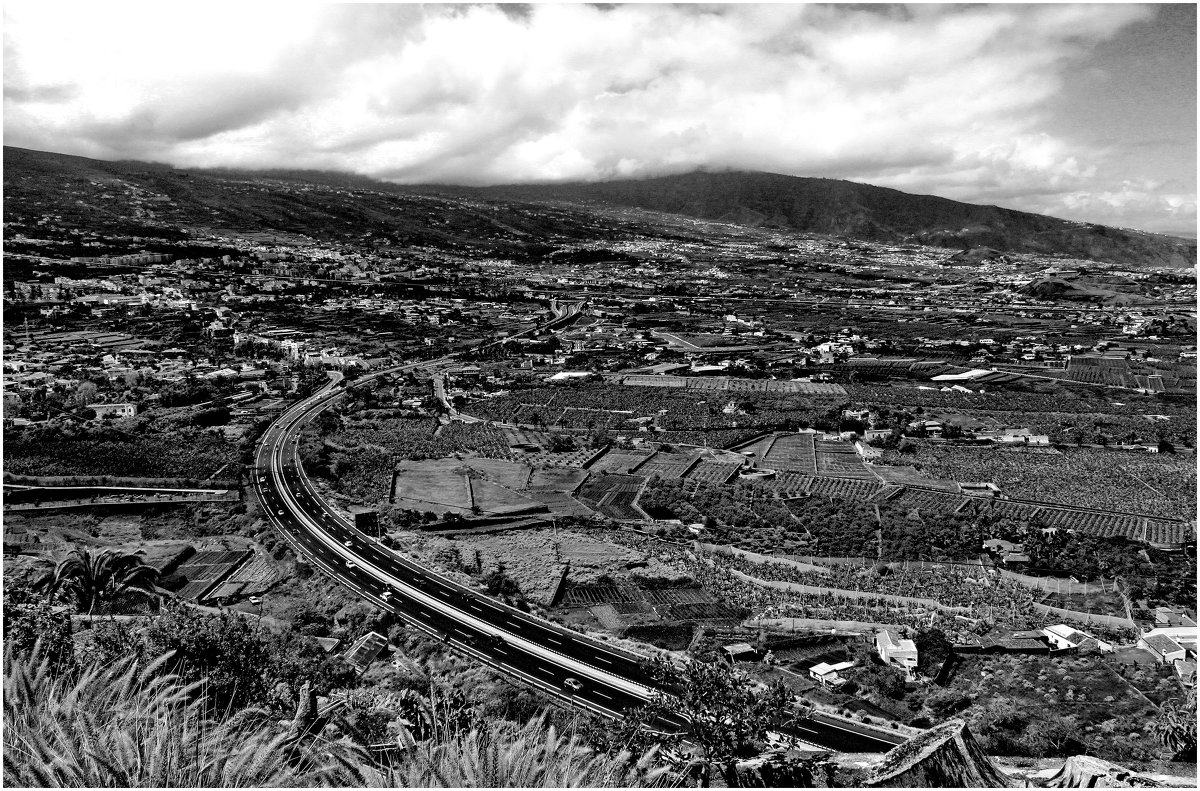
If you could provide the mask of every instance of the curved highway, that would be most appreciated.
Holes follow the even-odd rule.
[[[299,463],[298,446],[303,428],[347,391],[339,373],[329,383],[287,410],[268,427],[258,446],[252,485],[270,520],[298,554],[364,599],[410,625],[508,676],[565,702],[607,717],[620,717],[626,710],[647,703],[657,692],[645,670],[643,656],[595,640],[509,606],[435,572],[357,530],[323,500]],[[844,722],[813,719],[796,737],[832,749],[863,751],[889,749],[896,743],[867,733],[857,733]],[[680,714],[666,714],[651,726],[664,733],[687,732],[689,724]],[[351,388],[386,374],[432,365],[439,361],[426,361],[377,372],[349,384]]]
[[[503,604],[479,592],[444,577],[358,531],[324,503],[300,466],[297,451],[301,428],[344,393],[339,376],[321,390],[290,408],[266,430],[257,451],[253,487],[271,520],[297,553],[357,594],[426,633],[512,677],[568,703],[611,717],[620,716],[624,710],[643,704],[655,695],[641,663],[645,658],[589,638]],[[685,730],[688,724],[679,716],[667,716],[655,726],[669,732]],[[362,381],[415,365],[383,371]]]

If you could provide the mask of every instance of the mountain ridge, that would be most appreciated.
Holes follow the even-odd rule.
[[[440,187],[445,191],[496,198],[589,202],[659,211],[713,221],[723,221],[893,243],[913,242],[960,248],[989,247],[1008,252],[1055,254],[1119,263],[1165,266],[1195,266],[1196,240],[1057,218],[991,205],[965,203],[931,195],[920,195],[858,182],[747,171],[697,172],[626,180],[506,185],[478,188]]]
[[[638,209],[698,219],[888,243],[921,243],[960,249],[987,248],[1008,253],[1037,253],[1142,266],[1195,267],[1196,240],[1053,218],[995,206],[972,204],[849,181],[744,171],[696,171],[675,175],[593,182],[554,182],[475,187],[451,185],[401,185],[351,173],[287,169],[180,168],[160,163],[103,160],[5,146],[4,190],[17,207],[45,211],[55,207],[68,211],[75,222],[117,224],[141,216],[131,205],[104,195],[103,183],[114,178],[166,198],[161,216],[180,225],[206,225],[227,223],[296,232],[312,225],[345,237],[398,230],[396,241],[414,240],[402,200],[456,197],[490,201]],[[317,186],[338,192],[336,206],[325,197],[271,191],[269,182]],[[344,190],[366,190],[373,196],[342,194]],[[537,222],[522,230],[537,232]],[[261,182],[251,190],[246,183]]]

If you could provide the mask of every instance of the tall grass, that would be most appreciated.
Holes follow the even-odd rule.
[[[605,754],[592,751],[576,733],[563,734],[542,715],[521,726],[501,719],[450,736],[451,728],[440,729],[444,743],[433,740],[409,747],[390,770],[374,766],[364,749],[348,741],[310,738],[297,741],[265,711],[247,708],[230,716],[208,710],[202,681],[189,684],[166,670],[169,654],[145,664],[132,657],[111,664],[88,666],[76,673],[55,673],[38,645],[31,654],[4,653],[4,785],[10,787],[343,787],[347,786],[580,788],[663,785],[666,770],[655,767],[656,755]]]
[[[93,666],[73,675],[54,676],[37,648],[31,656],[4,655],[4,785],[11,787],[234,787],[360,785],[360,756],[349,744],[312,744],[302,747],[289,744],[287,734],[263,728],[263,720],[250,712],[220,721],[209,714],[200,682],[188,684],[163,670],[168,655],[144,665],[132,658],[104,666]]]
[[[562,734],[553,724],[547,724],[544,715],[519,725],[503,720],[494,720],[481,727],[462,733],[443,744],[424,743],[409,751],[401,765],[389,773],[385,782],[398,787],[463,788],[568,788],[639,787],[664,785],[667,769],[656,766],[656,751],[651,751],[636,759],[628,753],[615,754],[597,753],[588,748],[577,734]]]

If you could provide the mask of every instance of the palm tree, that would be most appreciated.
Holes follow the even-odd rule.
[[[78,609],[92,615],[101,603],[111,603],[128,594],[140,594],[148,597],[154,595],[154,586],[160,576],[158,570],[144,563],[139,553],[118,553],[107,549],[93,555],[88,549],[74,551],[59,563],[54,570],[49,587],[51,592],[63,591],[74,597]]]

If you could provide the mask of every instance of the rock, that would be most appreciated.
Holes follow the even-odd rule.
[[[992,788],[1011,787],[1007,778],[992,762],[975,740],[962,719],[952,719],[895,747],[869,768],[865,785],[872,787],[961,787]]]
[[[1072,756],[1067,759],[1059,770],[1045,781],[1044,786],[1055,788],[1117,788],[1140,787],[1162,787],[1162,784],[1123,767],[1092,756]]]
[[[316,694],[311,682],[305,681],[300,691],[296,714],[292,722],[289,734],[290,739],[298,739],[308,733],[316,722],[318,710]]]

